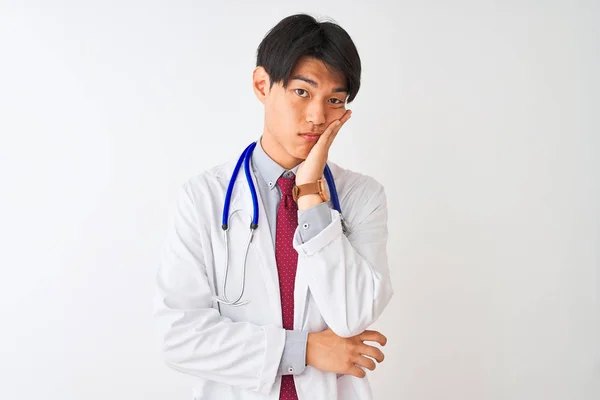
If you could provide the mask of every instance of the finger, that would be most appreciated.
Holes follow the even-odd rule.
[[[350,367],[346,373],[346,374],[354,376],[360,378],[364,378],[366,375],[366,371],[365,371],[361,368],[357,366],[354,366]]]
[[[362,341],[373,341],[378,343],[384,347],[387,342],[387,338],[379,332],[375,331],[367,330],[357,336]]]
[[[330,136],[331,139],[335,138],[335,137],[342,127],[350,118],[352,114],[352,110],[347,110],[344,114],[338,121],[333,128],[331,133]]]
[[[332,121],[323,134],[324,138],[329,142],[333,140],[341,128],[350,118],[352,114],[352,110],[347,110],[340,119]]]
[[[360,354],[366,355],[376,360],[380,363],[383,362],[383,361],[385,357],[383,352],[379,349],[373,346],[370,346],[364,344],[360,346],[359,345],[358,350]]]
[[[352,110],[346,110],[345,112],[339,120],[337,120],[341,122],[337,125],[340,127],[347,122],[350,118],[352,114]]]
[[[354,359],[354,364],[355,364],[368,369],[372,371],[375,370],[376,366],[375,362],[370,358],[363,356],[359,356]]]
[[[342,126],[350,117],[352,113],[352,110],[347,110],[342,117],[338,120],[334,120],[325,130],[321,135],[317,141],[313,149],[314,153],[319,153],[328,152],[334,140]]]

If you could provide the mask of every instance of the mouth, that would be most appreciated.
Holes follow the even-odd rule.
[[[307,132],[305,133],[301,133],[300,136],[304,139],[308,141],[317,141],[319,138],[321,134],[314,132]]]

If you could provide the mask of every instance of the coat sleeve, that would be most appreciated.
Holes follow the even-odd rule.
[[[273,326],[261,326],[245,322],[234,322],[223,316],[213,306],[212,294],[202,251],[200,236],[201,229],[205,229],[199,220],[193,198],[190,193],[189,182],[180,189],[174,220],[161,256],[156,277],[156,290],[154,310],[155,321],[165,363],[175,370],[201,378],[266,394],[270,393],[276,377],[285,342],[285,329]]]
[[[350,337],[361,333],[377,320],[390,300],[393,294],[387,260],[387,203],[384,188],[370,177],[368,181],[361,182],[361,189],[351,194],[356,204],[353,204],[350,231],[347,236],[342,233],[340,214],[335,210],[331,210],[332,222],[316,236],[303,244],[298,231],[303,228],[298,226],[294,240],[294,247],[299,253],[298,269],[308,284],[308,288],[326,323],[340,337]]]

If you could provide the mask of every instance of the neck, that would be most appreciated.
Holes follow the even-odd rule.
[[[266,154],[278,164],[284,168],[288,170],[292,169],[303,161],[302,159],[299,159],[291,155],[275,140],[269,135],[265,133],[261,138],[260,142],[262,147]]]

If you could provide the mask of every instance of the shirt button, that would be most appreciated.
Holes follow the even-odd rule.
[[[291,367],[288,367],[288,371],[289,373],[293,373],[294,371],[293,367],[289,366]]]
[[[308,223],[304,223],[303,226],[304,229],[308,229],[310,225]]]
[[[273,187],[274,183],[273,185],[273,182],[268,182],[269,187]]]

